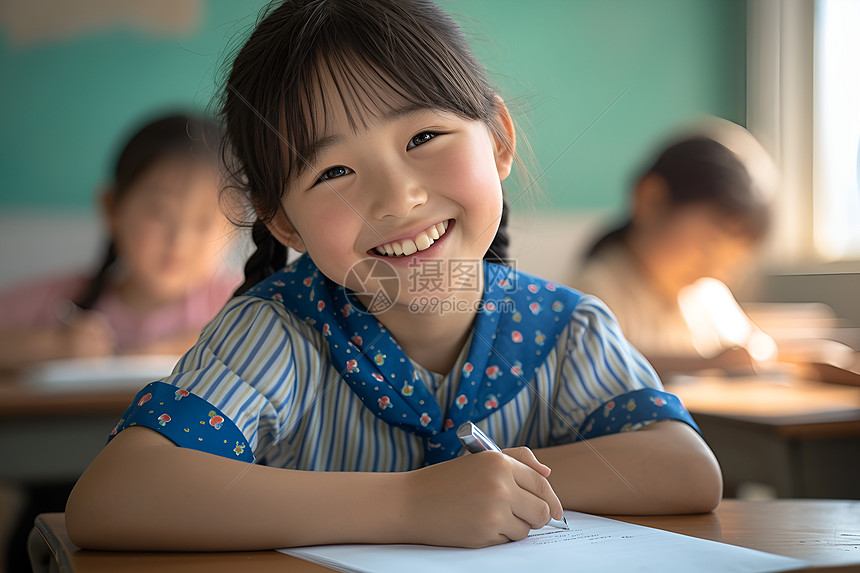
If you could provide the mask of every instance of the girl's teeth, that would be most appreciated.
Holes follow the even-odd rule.
[[[382,245],[375,248],[376,252],[382,255],[391,256],[408,256],[418,251],[422,251],[428,248],[445,233],[448,227],[448,220],[439,223],[418,234],[414,239],[407,239]]]
[[[411,240],[407,239],[402,242],[402,246],[403,252],[402,250],[403,255],[407,256],[412,254],[418,251],[416,244]]]
[[[420,233],[415,240],[415,244],[418,250],[424,250],[428,248],[432,245],[434,241],[425,233]]]

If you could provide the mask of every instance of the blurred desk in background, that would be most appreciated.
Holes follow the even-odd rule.
[[[35,378],[31,373],[0,373],[0,466],[0,481],[19,482],[75,481],[105,444],[109,434],[137,392],[146,382],[167,375],[175,358],[158,357],[146,366],[140,365],[141,358],[115,358],[98,361],[59,361],[39,370]],[[120,369],[130,366],[136,371],[135,377]]]
[[[845,386],[801,379],[788,376],[750,376],[746,377],[690,376],[673,376],[667,380],[666,389],[679,397],[690,411],[722,466],[727,496],[735,496],[739,485],[746,482],[762,483],[773,487],[779,497],[800,497],[860,499],[860,387]]]
[[[136,391],[127,389],[75,392],[47,392],[30,387],[7,375],[0,378],[0,460],[0,480],[14,482],[75,481],[103,447],[110,432],[130,403]]]

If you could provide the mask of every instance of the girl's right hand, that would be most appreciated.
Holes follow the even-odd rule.
[[[543,527],[551,518],[561,519],[563,509],[561,503],[547,480],[550,470],[538,461],[528,447],[506,449],[504,454],[491,451],[468,455],[409,473],[406,521],[414,527],[414,535],[408,534],[412,542],[433,545],[477,547],[499,544],[526,537],[530,529]]]

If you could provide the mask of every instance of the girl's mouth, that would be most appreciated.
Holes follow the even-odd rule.
[[[411,238],[394,241],[378,246],[373,249],[373,254],[380,256],[393,258],[406,257],[428,249],[446,233],[452,220],[446,220],[429,227]]]

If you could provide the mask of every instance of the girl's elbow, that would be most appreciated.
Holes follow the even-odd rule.
[[[693,497],[691,505],[689,509],[689,513],[707,513],[716,509],[719,505],[722,499],[723,488],[721,475],[707,483],[703,483]]]
[[[65,518],[66,529],[69,537],[74,545],[83,549],[98,549],[96,540],[97,538],[87,525],[88,520],[80,518],[67,512]]]
[[[705,511],[709,512],[715,510],[721,502],[724,488],[723,480],[720,466],[714,458],[714,467],[712,473],[712,482],[705,501]]]
[[[111,509],[105,502],[104,496],[97,488],[87,487],[93,484],[84,483],[87,477],[86,473],[72,491],[66,503],[65,520],[66,529],[69,537],[76,546],[87,549],[113,549],[111,542],[118,529],[111,524]]]
[[[708,450],[702,458],[695,461],[691,475],[687,481],[689,489],[687,499],[688,505],[686,513],[705,513],[710,512],[717,508],[722,500],[723,490],[723,481],[720,466],[712,453]]]
[[[688,505],[686,512],[691,513],[705,513],[710,512],[717,508],[722,500],[723,490],[723,481],[722,472],[718,461],[710,448],[700,435],[695,433],[689,426],[683,427],[686,436],[690,441],[688,447],[684,448],[685,454],[679,459],[686,469],[680,473],[685,479],[686,501]]]
[[[98,536],[96,531],[98,520],[88,510],[88,505],[85,500],[81,499],[82,494],[76,494],[77,488],[72,492],[66,504],[65,521],[66,528],[70,539],[77,547],[92,549],[96,548]]]

